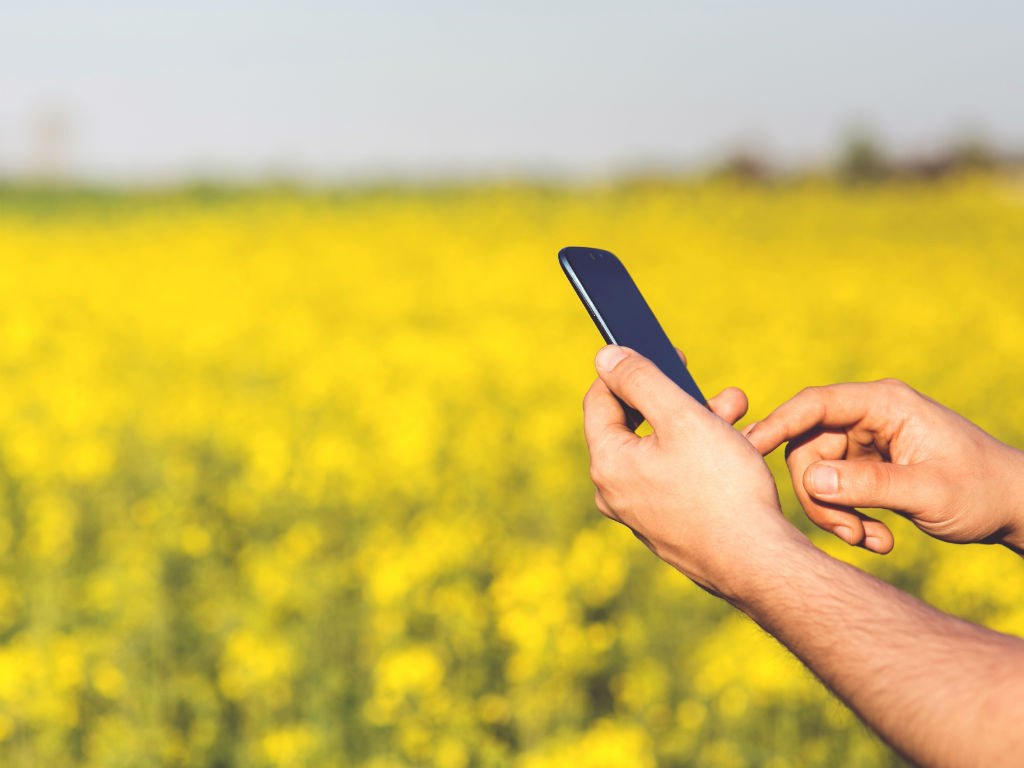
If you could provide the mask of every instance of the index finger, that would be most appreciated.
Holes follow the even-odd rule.
[[[781,445],[817,428],[840,429],[852,426],[863,419],[877,396],[875,390],[877,382],[865,383],[848,383],[806,388],[771,412],[765,419],[755,424],[747,435],[748,440],[762,455],[766,455]]]
[[[589,451],[592,457],[599,448],[610,440],[617,440],[620,444],[631,439],[639,439],[627,423],[627,416],[619,402],[604,382],[599,378],[592,383],[583,400],[584,419],[584,432]]]

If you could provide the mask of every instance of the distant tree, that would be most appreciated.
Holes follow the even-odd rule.
[[[839,176],[844,180],[854,183],[878,181],[889,175],[891,170],[889,162],[878,141],[869,130],[858,128],[850,132],[839,159],[837,170]]]
[[[750,149],[739,149],[728,156],[713,172],[712,176],[733,178],[744,181],[759,182],[770,181],[774,174],[772,167],[768,160],[762,155]]]
[[[959,172],[989,171],[996,168],[1000,163],[999,155],[982,139],[975,137],[950,143],[944,148],[934,153],[906,158],[890,165],[893,174],[904,178],[928,181],[934,181]]]
[[[974,136],[953,143],[948,152],[951,165],[957,170],[971,171],[992,170],[1000,161],[997,153],[982,137]]]

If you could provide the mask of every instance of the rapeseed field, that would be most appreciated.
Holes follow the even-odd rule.
[[[965,177],[939,183],[846,187],[824,180],[755,187],[723,180],[582,187],[485,186],[327,193],[263,190],[220,193],[56,194],[0,192],[0,764],[7,766],[318,766],[555,767],[895,765],[900,761],[763,632],[680,576],[593,508],[579,408],[600,339],[557,266],[556,251],[567,244],[606,247],[624,259],[707,395],[734,384],[747,390],[755,419],[806,385],[898,376],[1004,439],[1024,447],[1024,183],[1005,178]],[[894,552],[880,558],[811,531],[820,546],[960,616],[1024,635],[1024,562],[999,547],[941,545],[888,516],[897,538]],[[772,458],[787,514],[807,531],[779,456]]]

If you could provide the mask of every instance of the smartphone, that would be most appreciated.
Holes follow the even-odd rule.
[[[606,342],[631,348],[649,359],[676,384],[698,402],[707,407],[707,402],[671,342],[621,261],[610,252],[596,248],[578,247],[562,248],[558,255],[561,267]],[[642,421],[642,415],[623,404],[631,423],[638,426]]]

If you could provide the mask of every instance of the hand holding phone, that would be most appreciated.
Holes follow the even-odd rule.
[[[677,385],[701,404],[707,406],[707,402],[676,350],[624,266],[616,256],[605,250],[582,247],[566,247],[559,252],[559,262],[571,284],[607,343],[631,348],[650,360]],[[638,412],[624,405],[632,423],[639,425],[643,419]]]

